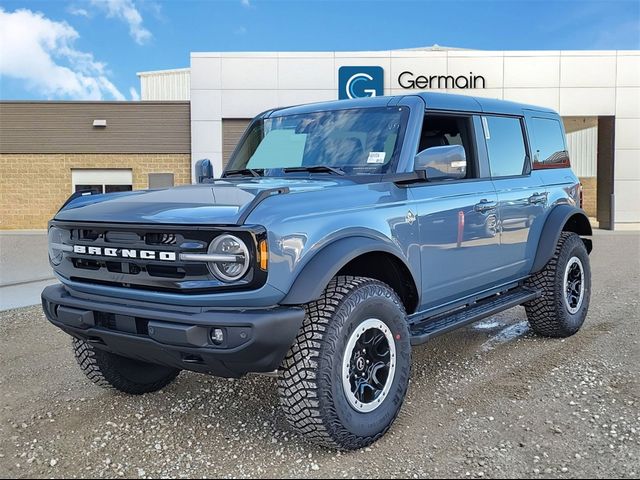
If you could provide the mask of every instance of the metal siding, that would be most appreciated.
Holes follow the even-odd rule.
[[[0,102],[0,153],[190,153],[190,104],[186,102],[166,102],[160,103],[138,102]],[[95,119],[107,119],[107,128],[92,127]]]
[[[572,167],[576,175],[580,177],[595,177],[597,174],[597,143],[598,131],[597,127],[591,127],[567,133],[567,144]]]
[[[144,72],[139,74],[141,85],[141,99],[144,101],[188,101],[190,98],[190,69],[180,69],[175,70],[152,72]]]
[[[223,119],[222,122],[223,157],[223,166],[225,169],[232,153],[244,132],[251,121],[251,119]]]

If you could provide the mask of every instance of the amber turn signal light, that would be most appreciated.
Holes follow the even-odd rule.
[[[259,265],[261,270],[265,271],[267,270],[268,260],[268,254],[267,241],[262,239],[259,243]]]

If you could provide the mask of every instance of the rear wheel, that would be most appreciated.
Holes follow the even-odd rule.
[[[591,289],[591,273],[588,253],[583,242],[577,234],[570,232],[562,232],[553,257],[545,267],[528,281],[529,286],[543,291],[541,297],[525,304],[528,320],[533,330],[540,335],[551,337],[567,337],[576,333],[584,323],[589,305]]]
[[[139,361],[116,355],[96,348],[85,341],[73,338],[73,346],[75,357],[83,373],[94,383],[103,388],[114,389],[129,394],[138,395],[157,391],[169,384],[178,376],[181,370]]]
[[[296,341],[284,361],[278,388],[281,404],[287,419],[296,431],[318,444],[341,449],[357,449],[371,444],[387,431],[398,414],[406,393],[411,365],[411,351],[404,307],[397,295],[389,286],[377,280],[360,277],[338,277],[332,280],[319,300],[306,305],[306,318]]]

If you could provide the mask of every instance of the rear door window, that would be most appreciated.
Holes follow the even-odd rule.
[[[516,117],[494,116],[483,116],[482,121],[488,153],[492,178],[500,177],[519,176],[527,173],[529,168],[521,119]]]

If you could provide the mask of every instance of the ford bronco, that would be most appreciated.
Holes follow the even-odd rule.
[[[43,290],[43,307],[49,321],[73,337],[73,349],[81,370],[97,385],[131,394],[154,392],[168,385],[183,369],[228,378],[254,373],[276,375],[281,406],[293,429],[319,444],[342,449],[362,448],[385,434],[398,414],[409,384],[412,346],[512,307],[523,305],[533,332],[548,337],[567,337],[577,332],[585,320],[590,298],[590,222],[581,208],[581,184],[570,168],[562,121],[553,110],[502,101],[444,94],[425,93],[392,97],[376,97],[274,109],[258,115],[245,132],[220,178],[214,178],[208,160],[197,163],[198,184],[167,189],[100,194],[76,192],[56,214],[48,229],[50,262],[61,283]]]

